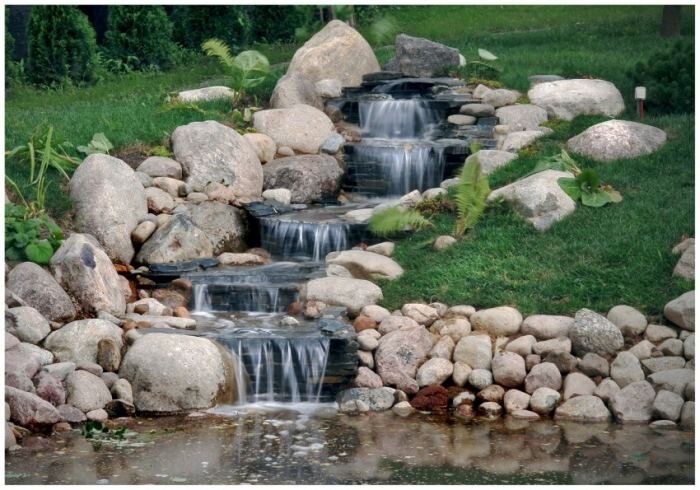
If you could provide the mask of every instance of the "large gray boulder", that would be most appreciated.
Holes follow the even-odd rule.
[[[285,188],[291,190],[291,203],[306,203],[319,202],[336,196],[340,188],[343,172],[335,158],[328,155],[301,155],[276,159],[264,165],[264,189]]]
[[[326,263],[340,265],[346,268],[355,278],[364,279],[395,279],[403,275],[404,269],[391,258],[372,252],[360,250],[346,250],[330,254],[326,259]]]
[[[655,127],[631,121],[611,120],[590,127],[581,133],[568,140],[567,147],[576,153],[587,156],[600,161],[610,161],[625,158],[633,158],[654,152],[665,143],[667,137],[664,131]]]
[[[270,109],[256,112],[253,116],[253,124],[257,132],[267,135],[274,140],[278,147],[285,146],[302,153],[314,154],[318,153],[321,146],[334,131],[334,125],[327,115],[317,108],[308,105],[301,104],[279,109]]]
[[[342,412],[344,406],[349,406],[352,402],[361,401],[372,411],[382,411],[390,409],[394,403],[394,390],[387,387],[383,387],[371,389],[362,387],[364,388],[353,388],[340,392],[337,400]]]
[[[122,329],[109,321],[97,319],[87,319],[72,322],[53,332],[45,339],[44,346],[54,354],[58,362],[73,362],[77,364],[82,362],[97,363],[98,343],[104,339],[109,339],[115,343],[120,350],[123,346]]]
[[[509,126],[510,131],[514,131],[537,130],[543,122],[546,122],[548,118],[546,109],[530,104],[518,104],[501,107],[496,110],[495,114],[499,119],[499,123],[505,125]]]
[[[7,331],[15,335],[20,341],[37,344],[47,336],[51,331],[49,323],[37,310],[29,306],[21,306],[7,309],[5,310],[5,327]]]
[[[488,198],[489,202],[501,199],[510,204],[516,212],[520,214],[538,230],[543,231],[575,211],[576,205],[574,201],[559,185],[558,179],[574,177],[571,173],[552,170],[546,170],[517,181],[493,191]]]
[[[50,260],[50,266],[54,276],[59,284],[70,294],[86,313],[95,314],[100,311],[105,311],[114,315],[121,315],[126,309],[125,299],[119,281],[119,277],[109,257],[100,247],[99,243],[91,235],[75,233],[71,235],[59,248]]]
[[[673,271],[673,276],[681,277],[693,281],[694,277],[695,253],[694,238],[684,240],[683,245],[682,254]],[[678,247],[674,248],[674,253],[676,253]]]
[[[408,76],[417,77],[431,77],[448,68],[459,66],[461,61],[460,54],[458,50],[427,39],[409,36],[405,34],[399,34],[395,40],[396,57],[390,60],[385,68],[391,71],[398,71]]]
[[[517,154],[510,152],[495,150],[488,150],[482,149],[475,153],[468,156],[465,163],[468,164],[476,160],[479,162],[482,173],[487,175],[506,165],[517,158]]]
[[[621,423],[645,423],[652,419],[652,408],[656,393],[653,387],[646,381],[637,381],[624,387],[612,397],[610,404],[612,410],[617,420]]]
[[[230,187],[234,194],[241,197],[257,198],[261,195],[263,177],[262,166],[255,151],[248,142],[234,130],[215,121],[192,122],[177,128],[173,131],[171,138],[175,158],[182,166],[184,176],[194,191],[203,191],[208,183],[221,183]]]
[[[530,315],[523,322],[521,328],[521,333],[532,335],[540,340],[545,340],[568,336],[569,329],[573,326],[575,319],[567,316],[553,315]]]
[[[13,267],[8,276],[6,285],[7,289],[19,296],[28,306],[32,306],[50,321],[63,322],[72,320],[76,314],[75,308],[69,296],[52,276],[43,268],[33,262],[25,262]]]
[[[474,331],[483,331],[487,333],[492,337],[509,336],[518,332],[523,321],[523,317],[517,309],[507,306],[502,306],[480,310],[471,315],[470,322]]]
[[[136,261],[143,264],[165,263],[191,260],[201,258],[208,258],[214,256],[214,249],[211,242],[204,231],[195,225],[190,218],[182,214],[177,214],[165,225],[159,228],[142,247],[137,256]]]
[[[112,400],[111,393],[101,378],[87,371],[81,370],[77,370],[70,374],[66,380],[67,403],[79,409],[84,412],[101,409]]]
[[[142,336],[129,348],[120,368],[119,375],[129,381],[132,387],[135,407],[138,411],[145,412],[167,413],[209,408],[218,402],[231,402],[235,392],[234,373],[234,361],[230,354],[213,342],[205,338],[183,335],[155,333]]]
[[[151,156],[144,160],[137,168],[137,172],[142,172],[151,177],[166,177],[176,179],[182,179],[182,167],[179,162],[167,157],[155,156]]]
[[[430,333],[422,326],[417,327],[395,330],[379,338],[379,345],[375,352],[375,364],[377,372],[385,384],[395,386],[401,389],[405,386],[415,383],[415,379],[418,367],[428,358],[428,354],[432,346],[432,339]]]
[[[559,119],[570,120],[579,115],[602,115],[612,117],[616,116],[624,111],[624,103],[621,93],[612,83],[603,80],[581,79],[570,79],[537,84],[528,91],[528,97],[531,103],[545,109],[551,119]]]
[[[307,300],[321,301],[329,305],[346,307],[351,314],[357,314],[367,305],[375,304],[383,298],[381,289],[376,285],[369,281],[360,279],[340,277],[326,277],[310,280],[306,286],[305,296]]]
[[[61,421],[61,417],[58,411],[53,405],[34,394],[22,391],[6,385],[5,390],[5,400],[10,408],[10,420],[16,424],[34,430],[44,430]]]
[[[491,365],[494,381],[501,386],[508,388],[514,388],[520,386],[523,382],[527,374],[524,358],[513,352],[506,352],[497,353],[493,359]]]
[[[551,132],[551,130],[547,128],[538,128],[540,129],[532,130],[516,131],[508,133],[499,144],[499,148],[503,151],[516,153],[522,149],[532,145],[535,141]]]
[[[304,103],[321,108],[321,103],[314,86],[316,82],[326,79],[338,79],[343,87],[360,85],[363,75],[379,71],[380,67],[372,48],[358,32],[342,21],[333,20],[296,51],[288,67],[286,76],[282,78],[275,88],[271,101],[274,108],[288,107],[293,103]]]
[[[691,331],[694,331],[695,313],[694,303],[695,295],[694,290],[687,292],[666,304],[664,308],[664,315],[672,322],[683,329]]]
[[[492,357],[492,343],[491,338],[487,335],[468,335],[460,338],[455,348],[453,355],[454,361],[466,364],[473,369],[490,369]]]
[[[225,252],[238,252],[248,249],[245,240],[247,229],[247,224],[243,212],[237,208],[223,203],[209,201],[196,204],[187,204],[187,215],[196,227],[202,230],[213,246],[213,254],[218,255]]]
[[[620,352],[610,366],[610,376],[621,388],[631,383],[643,380],[645,376],[638,358],[632,353],[626,351],[624,352]]]
[[[575,318],[574,324],[569,331],[569,335],[575,353],[582,355],[588,352],[592,352],[598,354],[614,354],[622,348],[624,344],[624,340],[620,329],[604,317],[586,308],[577,311]]]
[[[121,160],[104,154],[91,154],[83,161],[73,174],[69,186],[75,214],[75,230],[84,233],[89,233],[95,237],[112,260],[127,264],[131,262],[134,254],[130,234],[143,219],[147,213],[146,195],[143,187],[131,167]]]
[[[610,420],[610,413],[601,399],[592,395],[585,395],[572,398],[555,409],[555,419],[560,420],[569,420],[583,422],[604,422]]]
[[[317,92],[315,85],[310,79],[300,74],[293,74],[287,73],[279,79],[275,87],[270,100],[271,107],[279,109],[292,107],[299,104],[304,104],[323,110],[323,100]]]
[[[647,377],[647,379],[657,391],[661,389],[671,391],[682,396],[685,392],[686,387],[690,383],[694,383],[694,378],[695,372],[691,369],[675,369],[662,371],[651,374]]]

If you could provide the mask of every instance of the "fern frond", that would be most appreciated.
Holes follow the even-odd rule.
[[[369,230],[374,234],[382,237],[394,235],[407,229],[420,230],[432,226],[432,223],[417,211],[411,210],[405,211],[396,207],[392,207],[373,215],[370,220],[369,226]]]
[[[481,167],[478,159],[474,159],[471,163],[465,164],[460,173],[459,182],[455,187],[455,199],[457,206],[457,211],[458,217],[455,223],[453,231],[453,235],[457,237],[461,236],[469,229],[475,225],[482,215],[486,207],[486,200],[490,192],[488,177],[481,172]]]
[[[202,44],[202,48],[207,55],[215,57],[225,66],[230,69],[236,67],[235,58],[232,56],[228,46],[221,40],[214,38],[208,40]]]

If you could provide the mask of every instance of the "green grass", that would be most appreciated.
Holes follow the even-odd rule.
[[[225,101],[201,104],[202,112],[186,109],[164,110],[167,95],[181,90],[215,84],[227,84],[220,66],[211,60],[202,59],[200,63],[166,72],[135,73],[108,79],[91,87],[47,91],[28,87],[12,88],[6,102],[6,150],[25,143],[39,124],[53,124],[55,138],[77,145],[87,144],[95,132],[104,132],[117,149],[133,145],[160,145],[167,141],[171,132],[178,126],[200,120],[214,120],[225,121],[229,120],[230,103]],[[54,216],[60,218],[71,207],[66,194],[61,188],[63,182],[54,173],[48,195],[49,209]],[[7,161],[6,173],[20,184],[29,196],[33,194],[28,186],[28,169],[14,161]],[[260,94],[259,103],[266,103],[276,80],[282,74],[275,70],[269,81],[256,88],[252,95]]]
[[[581,168],[595,168],[603,181],[612,185],[623,194],[624,202],[597,209],[578,206],[577,211],[542,234],[504,205],[491,207],[472,231],[451,248],[439,253],[431,249],[435,236],[451,233],[453,217],[441,214],[435,221],[435,228],[397,242],[396,259],[407,271],[400,280],[382,283],[385,307],[396,308],[409,300],[441,301],[451,304],[471,304],[478,307],[513,305],[525,313],[572,314],[583,306],[602,312],[619,303],[634,305],[648,314],[660,314],[666,301],[693,287],[691,283],[670,276],[678,257],[671,254],[671,249],[683,235],[694,235],[694,119],[689,116],[670,116],[661,118],[649,118],[644,122],[662,127],[670,136],[668,143],[654,154],[634,159],[601,164],[578,156]],[[496,188],[513,181],[531,171],[539,158],[557,153],[565,140],[603,118],[578,118],[569,124],[559,124],[556,132],[538,143],[533,154],[521,156],[491,176],[491,186]]]
[[[397,242],[396,258],[406,268],[406,275],[398,281],[383,284],[386,306],[397,307],[410,300],[439,300],[454,304],[469,303],[482,307],[511,303],[526,313],[571,313],[583,306],[605,311],[614,304],[627,303],[639,307],[649,314],[659,314],[666,301],[692,287],[691,283],[670,277],[677,258],[669,252],[683,235],[694,235],[694,117],[679,115],[645,120],[668,131],[670,140],[660,151],[639,159],[600,164],[583,159],[580,164],[596,168],[604,180],[623,192],[624,202],[600,209],[578,208],[576,213],[541,234],[505,207],[490,208],[480,223],[455,246],[439,254],[430,247],[435,236],[451,232],[452,218],[439,216],[434,229]],[[503,85],[526,92],[529,74],[554,73],[569,77],[592,76],[615,82],[631,108],[633,85],[625,73],[638,62],[675,41],[659,37],[661,6],[549,6],[474,6],[388,7],[384,12],[397,20],[399,31],[456,46],[468,59],[477,59],[477,48],[485,48],[499,56]],[[104,132],[118,148],[136,144],[161,144],[176,126],[201,119],[226,120],[228,107],[215,103],[203,105],[204,113],[188,110],[161,112],[164,99],[171,92],[223,81],[221,68],[210,60],[164,73],[147,73],[111,78],[91,88],[44,91],[27,88],[11,89],[6,101],[6,148],[24,143],[38,123],[54,124],[57,137],[78,144],[87,143],[95,132]],[[566,139],[603,119],[582,117],[570,123],[554,123],[555,132],[506,168],[491,176],[491,188],[497,188],[527,173],[540,157],[557,153]],[[266,99],[298,45],[264,45],[255,45],[276,65],[274,77],[256,92]],[[56,179],[49,197],[51,213],[59,218],[70,206]],[[683,7],[682,36],[694,37],[694,7]],[[26,170],[8,162],[6,172],[21,183],[26,183]],[[374,47],[381,63],[393,56],[393,46]]]

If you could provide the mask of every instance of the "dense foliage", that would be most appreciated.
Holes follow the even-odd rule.
[[[245,46],[250,40],[252,24],[245,7],[232,5],[178,5],[173,8],[170,17],[174,27],[173,34],[173,40],[185,48],[198,49],[205,40],[212,38],[219,38],[237,50]]]
[[[647,87],[647,100],[646,104],[650,111],[661,114],[670,113],[692,113],[694,109],[694,47],[693,40],[678,41],[670,49],[656,52],[645,62],[638,62],[628,74],[635,84]]]
[[[47,214],[42,213],[32,217],[27,207],[10,203],[5,203],[5,255],[7,260],[16,261],[28,260],[40,264],[48,264],[55,251],[61,244],[63,240],[63,232]]]
[[[95,33],[86,16],[75,7],[54,5],[55,6],[33,6],[28,27],[28,60],[26,73],[30,81],[38,85],[53,86],[69,83],[81,84],[94,81],[95,77],[97,48],[95,38]]]
[[[257,41],[270,43],[281,42],[290,42],[295,40],[295,34],[297,29],[307,27],[313,24],[318,18],[316,7],[303,5],[296,6],[288,5],[256,5],[251,11],[252,38]]]
[[[162,6],[138,6],[111,6],[109,17],[109,27],[105,37],[105,48],[109,57],[129,64],[131,68],[140,70],[151,69],[164,69],[170,67],[174,54],[175,46],[172,40],[173,25]]]

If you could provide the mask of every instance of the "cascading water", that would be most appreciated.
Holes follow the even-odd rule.
[[[441,119],[441,112],[437,110],[426,100],[415,99],[392,99],[360,101],[358,106],[360,127],[364,134],[372,138],[397,139],[420,139],[429,136]]]
[[[241,336],[217,339],[233,353],[239,363],[237,385],[239,403],[278,402],[304,403],[308,402],[315,403],[322,401],[324,377],[329,354],[330,338],[317,336],[287,337],[252,337]]]
[[[404,99],[359,100],[358,105],[358,116],[363,139],[361,143],[352,145],[348,150],[349,157],[346,163],[345,188],[350,191],[372,196],[401,196],[416,189],[421,191],[438,186],[444,177],[445,169],[444,147],[435,144],[432,140],[436,135],[440,123],[444,118],[444,112],[428,100],[416,98]]]
[[[261,246],[276,256],[285,257],[308,258],[315,261],[323,260],[329,252],[348,248],[349,223],[320,223],[281,219],[263,218],[261,222]]]

